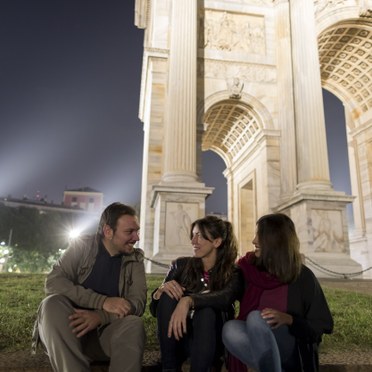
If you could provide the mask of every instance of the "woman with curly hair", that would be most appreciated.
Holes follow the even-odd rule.
[[[158,335],[160,343],[162,367],[162,371],[180,371],[183,363],[189,356],[190,366],[192,372],[207,372],[214,366],[222,364],[221,359],[224,350],[221,338],[223,324],[234,317],[234,303],[240,296],[243,290],[241,273],[234,263],[237,257],[237,243],[231,223],[214,216],[207,216],[193,222],[191,226],[190,238],[194,253],[192,257],[181,257],[172,262],[170,269],[161,286],[152,293],[152,300],[150,307],[152,315],[157,317]]]
[[[245,283],[245,291],[240,304],[240,311],[237,319],[229,321],[223,327],[223,341],[227,349],[234,357],[230,358],[228,371],[246,371],[248,366],[260,372],[313,372],[318,371],[319,365],[317,349],[324,333],[331,333],[333,328],[333,320],[321,287],[313,272],[302,263],[299,249],[300,245],[293,222],[286,214],[276,213],[263,216],[257,222],[256,235],[252,242],[255,248],[254,252],[249,252],[237,262],[242,271]]]

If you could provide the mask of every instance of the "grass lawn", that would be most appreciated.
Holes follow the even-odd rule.
[[[32,329],[38,306],[44,295],[43,289],[45,274],[10,274],[0,273],[0,352],[30,349]],[[335,325],[334,334],[324,336],[321,351],[336,350],[359,350],[372,351],[372,296],[365,295],[347,291],[328,288],[324,287],[324,290],[334,318]],[[145,324],[147,335],[147,348],[159,348],[155,333],[156,322],[147,309],[144,315]],[[161,283],[163,276],[148,275],[148,296]]]

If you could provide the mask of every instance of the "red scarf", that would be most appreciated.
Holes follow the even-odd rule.
[[[258,309],[261,296],[264,290],[268,290],[276,288],[283,284],[275,277],[265,271],[260,271],[257,267],[253,265],[254,256],[254,252],[248,252],[245,257],[243,257],[238,261],[238,265],[244,274],[245,284],[246,285],[244,294],[240,304],[240,310],[237,319],[240,320],[245,320],[248,314],[252,311]],[[230,354],[229,355],[229,372],[247,372],[247,367],[242,362]]]
[[[254,252],[248,252],[245,257],[243,257],[238,261],[238,265],[241,269],[244,275],[246,286],[244,295],[240,305],[240,311],[237,319],[241,320],[245,320],[248,314],[252,311],[258,309],[260,299],[264,290],[268,290],[276,288],[283,284],[275,277],[265,271],[260,271],[257,267],[253,265],[254,256]]]

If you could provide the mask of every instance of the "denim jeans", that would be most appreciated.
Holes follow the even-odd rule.
[[[223,342],[229,352],[248,366],[262,372],[282,372],[282,360],[291,364],[296,350],[296,340],[289,332],[287,326],[282,326],[273,330],[260,315],[260,311],[252,311],[247,317],[246,321],[238,320],[230,320],[224,325],[222,335]]]
[[[182,363],[190,356],[190,372],[207,372],[214,363],[216,356],[221,355],[222,345],[221,339],[222,323],[220,312],[211,308],[205,308],[196,310],[192,319],[188,319],[187,328],[187,332],[178,342],[173,336],[169,338],[167,335],[168,326],[170,318],[178,302],[170,298],[167,294],[163,293],[159,301],[157,310],[158,334],[160,345],[163,371],[175,371],[180,370]]]

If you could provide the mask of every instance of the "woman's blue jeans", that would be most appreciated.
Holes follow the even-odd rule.
[[[293,358],[296,348],[296,340],[289,332],[287,326],[281,326],[273,330],[261,316],[260,311],[252,311],[247,317],[246,321],[238,320],[230,320],[224,325],[222,335],[223,342],[229,352],[248,366],[262,372],[282,372],[282,360],[286,361]]]

